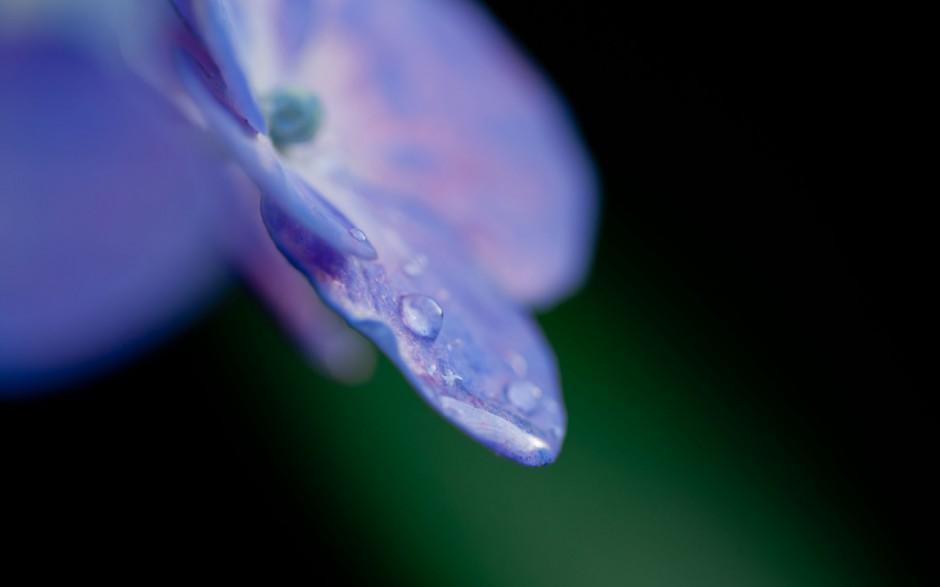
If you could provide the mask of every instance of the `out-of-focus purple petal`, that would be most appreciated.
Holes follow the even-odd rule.
[[[233,39],[238,47],[240,59],[248,78],[256,92],[263,95],[274,89],[286,75],[296,67],[310,38],[315,31],[318,14],[324,5],[323,1],[299,0],[273,0],[258,2],[247,0],[225,0],[232,15]]]
[[[111,64],[104,68],[72,49],[35,44],[0,45],[0,212],[0,388],[49,384],[94,370],[152,339],[206,300],[224,275],[216,246],[214,197],[221,186],[218,164],[202,135],[151,89]]]
[[[595,221],[596,197],[592,167],[565,111],[546,82],[478,7],[457,0],[351,0],[344,2],[313,2],[312,27],[296,66],[275,81],[282,86],[303,88],[320,96],[325,112],[323,127],[313,145],[288,149],[288,157],[301,169],[328,158],[341,160],[370,184],[384,187],[382,195],[402,206],[419,203],[451,226],[481,263],[515,300],[539,304],[550,304],[579,284],[588,269]],[[274,90],[271,80],[254,83],[263,91]]]
[[[181,17],[211,57],[211,61],[201,60],[202,67],[206,74],[214,79],[217,74],[222,80],[215,80],[224,87],[218,88],[219,97],[243,117],[247,123],[257,131],[263,133],[267,132],[266,122],[246,79],[233,37],[235,25],[232,14],[227,3],[220,0],[172,0]],[[195,46],[189,49],[195,52]]]

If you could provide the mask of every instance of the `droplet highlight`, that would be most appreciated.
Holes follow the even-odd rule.
[[[413,277],[417,277],[423,274],[425,269],[427,266],[429,261],[427,256],[422,254],[418,254],[406,260],[402,265],[402,269],[406,275]]]
[[[349,233],[351,237],[355,240],[359,242],[366,242],[367,238],[364,232],[356,227],[349,229]]]
[[[452,387],[456,386],[457,382],[463,381],[463,378],[450,369],[448,369],[444,372],[443,377],[445,383],[448,387]]]
[[[506,389],[506,396],[510,403],[525,413],[533,412],[538,406],[542,396],[542,389],[528,380],[518,380],[508,385]]]
[[[420,294],[407,294],[400,299],[400,313],[403,324],[410,332],[419,337],[430,340],[436,339],[443,325],[443,311],[441,307],[433,298]]]
[[[528,363],[524,357],[517,353],[510,351],[507,358],[507,361],[512,369],[518,377],[524,377],[527,375],[528,367]]]

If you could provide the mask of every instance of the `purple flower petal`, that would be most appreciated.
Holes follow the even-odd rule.
[[[528,465],[545,465],[558,457],[566,422],[552,353],[535,323],[522,312],[519,302],[548,301],[579,281],[590,245],[594,206],[590,168],[560,109],[542,83],[480,15],[462,4],[406,2],[379,4],[352,2],[315,5],[314,27],[293,75],[254,84],[273,93],[293,88],[317,94],[326,108],[325,122],[311,143],[274,146],[269,138],[238,126],[217,107],[192,55],[180,54],[177,71],[212,131],[261,190],[263,220],[281,252],[307,276],[325,303],[380,346],[398,365],[427,402],[464,431],[499,454]],[[439,36],[424,27],[446,29]]]
[[[264,226],[260,213],[260,191],[247,181],[232,191],[236,197],[230,219],[240,230],[225,233],[231,260],[271,309],[284,329],[297,343],[310,361],[326,374],[349,383],[357,383],[368,379],[374,370],[375,354],[372,346],[323,303],[308,281],[277,249]]]
[[[224,235],[232,262],[271,308],[284,328],[301,346],[307,356],[317,367],[331,375],[347,382],[363,381],[374,369],[374,354],[359,335],[323,304],[308,282],[277,250],[266,231],[260,216],[260,194],[257,187],[240,185],[237,179],[230,192],[236,199],[230,201],[229,222],[239,228]],[[190,55],[179,53],[176,65],[180,79],[209,125],[210,130],[228,147],[233,158],[256,184],[288,207],[296,210],[306,229],[342,252],[363,258],[375,258],[375,250],[368,241],[357,238],[356,228],[327,202],[314,193],[294,174],[283,169],[278,154],[267,137],[246,130],[218,108],[209,85]]]
[[[184,21],[202,45],[198,48],[190,44],[189,49],[195,54],[204,48],[211,59],[207,59],[201,55],[199,61],[205,74],[216,82],[217,96],[257,131],[263,133],[267,132],[266,122],[248,84],[232,38],[234,26],[233,17],[227,4],[221,0],[173,0],[174,5]]]
[[[404,202],[379,187],[361,181],[339,163],[305,170],[317,178],[317,184],[345,213],[340,212],[292,171],[281,166],[267,137],[249,133],[211,105],[211,95],[184,57],[179,64],[180,75],[194,100],[203,107],[211,129],[262,190],[262,218],[279,249],[308,278],[326,304],[374,342],[399,366],[424,399],[455,425],[498,454],[533,467],[553,463],[563,442],[566,421],[552,353],[537,327],[463,249],[452,230],[419,202]],[[368,246],[367,255],[351,246],[350,241]]]
[[[0,45],[0,213],[0,385],[5,387],[50,383],[100,367],[165,330],[207,298],[223,276],[213,228],[218,212],[211,197],[221,186],[220,166],[203,137],[158,95],[112,63],[103,68],[74,48],[33,45]]]
[[[596,201],[591,167],[564,110],[547,84],[478,7],[453,0],[353,0],[346,2],[313,2],[312,29],[295,67],[288,72],[273,63],[269,69],[282,72],[280,79],[254,82],[263,92],[277,89],[271,84],[305,89],[319,96],[325,111],[321,134],[309,149],[288,149],[288,156],[301,170],[327,157],[338,159],[401,206],[420,204],[451,226],[480,262],[514,299],[528,303],[549,304],[579,284],[587,270],[593,237]]]
[[[228,148],[231,156],[264,193],[279,200],[283,206],[292,208],[306,229],[342,252],[368,259],[375,258],[376,252],[367,239],[362,239],[354,226],[327,201],[307,188],[295,174],[284,169],[281,163],[279,154],[266,136],[250,132],[234,123],[215,105],[211,90],[204,77],[200,75],[200,67],[189,53],[179,52],[176,62],[177,71],[184,86],[205,118],[210,130],[224,146]]]

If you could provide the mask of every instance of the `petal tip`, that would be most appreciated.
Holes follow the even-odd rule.
[[[560,451],[560,442],[548,441],[531,432],[524,430],[512,422],[497,415],[450,397],[446,396],[439,399],[441,411],[461,429],[497,454],[520,464],[533,467],[545,466],[555,462]]]

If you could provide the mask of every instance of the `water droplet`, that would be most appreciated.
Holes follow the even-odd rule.
[[[446,384],[451,387],[455,385],[457,381],[463,381],[463,378],[459,375],[457,375],[453,370],[447,369],[444,373],[443,377]]]
[[[403,271],[409,276],[414,277],[420,276],[424,271],[429,261],[427,255],[419,254],[405,261],[402,266]]]
[[[537,407],[542,395],[542,390],[536,385],[528,380],[517,380],[506,387],[506,396],[511,403],[522,411],[527,413],[532,411]]]
[[[419,337],[432,340],[436,339],[443,325],[443,312],[441,307],[433,298],[420,294],[409,294],[402,297],[400,301],[400,314],[405,327],[414,334]]]
[[[511,367],[517,376],[522,377],[526,376],[528,368],[528,364],[525,358],[517,353],[510,351],[508,358],[508,362]]]
[[[359,242],[366,242],[367,238],[364,232],[358,228],[353,228],[349,229],[349,233],[352,237],[354,239]]]

